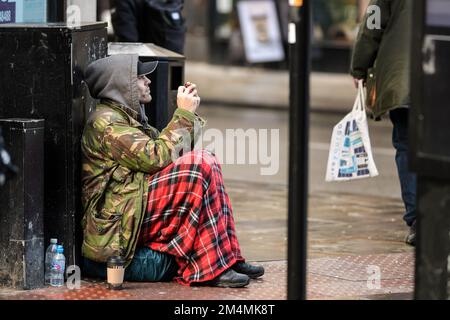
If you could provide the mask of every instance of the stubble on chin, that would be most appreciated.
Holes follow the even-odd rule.
[[[152,97],[150,94],[148,95],[141,96],[140,103],[145,104],[147,104],[151,102],[152,101]]]

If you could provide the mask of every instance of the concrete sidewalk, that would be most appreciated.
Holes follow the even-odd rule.
[[[308,249],[308,274],[307,299],[411,299],[414,285],[414,249],[403,243],[403,239],[406,229],[401,221],[402,205],[400,200],[381,197],[331,193],[318,193],[310,196],[309,204]],[[65,287],[23,291],[0,289],[0,299],[9,300],[43,300],[47,299],[68,300],[283,300],[287,298],[287,187],[283,185],[226,180],[225,182],[233,205],[237,232],[243,255],[250,261],[257,261],[266,267],[266,273],[261,279],[252,281],[248,287],[241,289],[228,289],[205,287],[185,287],[175,283],[125,283],[126,290],[115,292],[107,290],[103,281],[84,279],[80,290],[70,290]],[[379,275],[379,281],[371,281],[372,277]]]
[[[208,103],[222,103],[245,106],[274,108],[284,110],[289,107],[289,71],[270,70],[261,68],[220,66],[199,62],[186,62],[185,79],[197,84],[202,101]],[[315,111],[348,112],[352,109],[356,93],[352,79],[348,74],[318,73],[312,72],[311,77],[311,109]]]

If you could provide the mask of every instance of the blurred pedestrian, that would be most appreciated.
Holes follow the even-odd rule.
[[[131,42],[154,43],[154,44],[178,53],[183,54],[185,41],[186,27],[185,20],[182,14],[184,4],[184,0],[117,0],[112,2],[112,22],[115,34],[119,42]]]
[[[416,175],[409,170],[408,153],[408,123],[410,102],[410,57],[411,47],[412,9],[413,1],[407,0],[371,0],[368,6],[373,6],[363,19],[353,52],[351,68],[351,75],[355,78],[355,85],[359,79],[365,79],[367,88],[367,99],[368,109],[378,121],[382,115],[388,113],[393,125],[393,132],[392,139],[393,145],[396,150],[396,163],[400,182],[402,197],[406,211],[404,215],[404,220],[410,229],[405,241],[411,245],[415,245],[416,231],[416,188],[417,182]]]

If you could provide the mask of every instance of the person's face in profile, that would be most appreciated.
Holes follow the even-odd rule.
[[[150,92],[150,87],[151,81],[145,76],[138,76],[138,81],[137,81],[139,92],[139,97],[140,103],[145,104],[150,103],[152,99]]]

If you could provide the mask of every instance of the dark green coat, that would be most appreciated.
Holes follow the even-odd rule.
[[[410,104],[410,65],[412,14],[412,8],[413,0],[372,0],[369,5],[377,5],[381,12],[381,29],[369,29],[367,22],[372,15],[366,14],[362,22],[353,53],[351,67],[352,76],[359,79],[366,79],[368,92],[367,97],[369,110],[373,113],[374,117],[378,117],[395,108]]]

